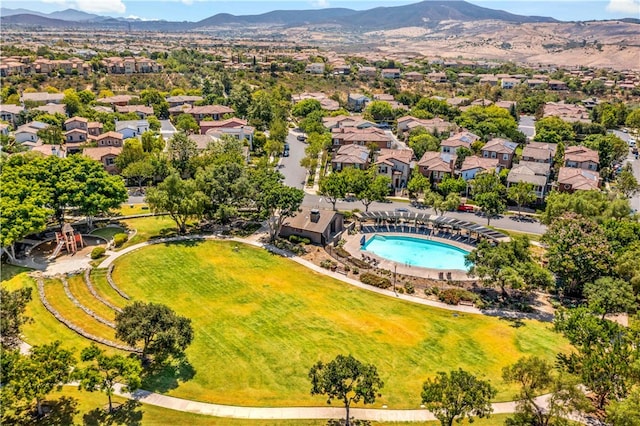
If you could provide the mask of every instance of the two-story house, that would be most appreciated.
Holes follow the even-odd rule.
[[[392,147],[393,139],[382,130],[374,127],[360,129],[353,127],[341,127],[332,129],[332,144],[335,146],[354,144],[364,146],[374,145],[379,149]]]
[[[115,131],[121,133],[124,139],[139,137],[143,133],[149,131],[149,122],[146,120],[126,120],[122,121],[115,121]]]
[[[552,143],[540,142],[531,142],[524,146],[521,156],[522,161],[530,162],[545,163],[552,163],[554,157],[557,149],[557,144]]]
[[[398,190],[406,187],[411,171],[411,165],[414,153],[412,149],[381,149],[377,155],[375,163],[377,167],[377,173],[389,177],[391,181],[391,185],[394,190]]]
[[[112,146],[119,147],[123,146],[123,142],[124,138],[122,134],[114,131],[110,131],[99,135],[96,139],[96,142],[99,147],[108,146]]]
[[[387,68],[381,70],[381,76],[382,78],[395,79],[399,79],[401,75],[401,73],[400,69],[396,68]]]
[[[595,190],[599,189],[600,181],[600,176],[597,171],[582,169],[583,168],[561,167],[558,172],[557,187],[560,192],[568,192],[572,193],[578,190]]]
[[[514,164],[507,177],[507,187],[509,187],[520,182],[525,182],[533,185],[533,189],[539,202],[543,201],[548,191],[548,181],[551,170],[551,164],[546,162],[535,162],[521,161],[520,163]]]
[[[466,181],[473,179],[479,173],[485,172],[491,170],[500,171],[500,165],[497,158],[494,159],[490,158],[486,158],[475,156],[467,156],[464,160],[459,170],[460,176]]]
[[[169,107],[174,107],[187,104],[191,106],[195,106],[195,103],[203,100],[203,96],[189,95],[180,95],[176,96],[171,96],[166,98],[166,101],[169,103]]]
[[[32,146],[39,141],[38,132],[50,126],[49,124],[37,121],[33,121],[25,124],[17,128],[14,134],[15,139],[17,143],[25,144],[26,143],[31,144],[27,146]]]
[[[118,171],[116,164],[116,159],[122,152],[123,148],[120,146],[102,146],[100,147],[94,147],[84,148],[82,152],[83,155],[97,161],[101,163],[107,172],[114,174]]]
[[[363,94],[349,93],[347,100],[347,105],[348,109],[352,111],[359,112],[365,109],[366,105],[372,100]]]
[[[483,158],[498,159],[499,164],[505,168],[511,168],[516,149],[518,145],[517,143],[504,139],[498,138],[494,138],[489,141],[483,146],[481,151]]]
[[[446,139],[441,142],[441,152],[446,153],[455,154],[459,148],[463,148],[471,149],[471,144],[475,142],[480,139],[480,137],[470,132],[466,131],[462,131],[453,135]]]
[[[339,148],[334,155],[331,161],[332,169],[335,172],[340,171],[346,168],[350,167],[358,169],[367,169],[369,165],[370,155],[369,149],[365,146],[350,144],[352,145],[344,145]]]
[[[599,164],[599,156],[598,152],[583,146],[570,146],[565,149],[565,167],[577,168],[594,171],[598,170]]]
[[[64,122],[64,127],[66,131],[68,131],[76,129],[81,130],[88,133],[88,124],[89,120],[83,117],[75,116],[68,119]]]
[[[9,104],[4,104],[0,106],[0,120],[9,122],[12,126],[16,126],[18,115],[25,109],[21,106]]]
[[[436,184],[442,181],[444,177],[453,175],[455,171],[455,165],[457,157],[455,154],[427,151],[423,155],[417,164],[419,172]]]
[[[124,106],[116,106],[116,111],[123,114],[130,113],[135,113],[140,120],[146,119],[148,115],[153,115],[154,113],[153,107],[149,106],[141,105],[128,105]]]

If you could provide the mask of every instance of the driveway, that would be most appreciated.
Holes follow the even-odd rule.
[[[535,119],[533,116],[521,115],[519,121],[518,126],[518,130],[525,134],[529,140],[533,139],[535,132]]]
[[[297,136],[302,134],[301,133],[290,130],[286,140],[289,145],[290,149],[288,157],[280,157],[278,164],[278,169],[285,177],[284,182],[287,186],[303,189],[307,174],[307,170],[300,165],[300,161],[304,158],[305,154],[306,143],[297,140]]]

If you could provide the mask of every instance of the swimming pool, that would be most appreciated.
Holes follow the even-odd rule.
[[[401,236],[387,236],[375,235],[367,241],[361,249],[372,253],[376,255],[399,263],[434,269],[457,270],[469,270],[465,263],[465,257],[469,252],[459,248],[440,242],[417,238]]]

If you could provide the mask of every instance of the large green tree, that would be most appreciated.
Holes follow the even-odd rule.
[[[197,154],[197,144],[193,140],[189,138],[187,134],[183,132],[179,132],[174,134],[169,141],[168,151],[171,162],[174,168],[179,171],[181,176],[184,177],[191,176],[193,172],[192,167],[192,160]]]
[[[592,282],[601,277],[608,275],[614,263],[612,249],[602,229],[592,220],[571,213],[567,213],[554,221],[548,228],[542,240],[548,245],[547,256],[549,263],[548,268],[556,275],[560,287],[566,295],[577,296],[582,295],[582,290],[585,283]]]
[[[422,400],[428,410],[432,412],[440,422],[442,426],[452,426],[454,421],[461,423],[464,418],[475,416],[482,418],[488,417],[493,410],[491,403],[497,392],[488,382],[480,379],[461,369],[451,371],[448,375],[439,371],[434,379],[428,379],[423,385],[423,389],[421,394]]]
[[[207,203],[207,198],[205,194],[199,190],[195,181],[191,179],[184,180],[174,173],[168,177],[155,188],[150,188],[147,192],[145,201],[149,204],[150,209],[155,213],[167,212],[171,218],[175,221],[180,233],[185,233],[187,223],[189,219],[198,219],[202,217]]]
[[[320,180],[319,185],[319,191],[320,195],[324,196],[326,200],[332,203],[333,210],[336,211],[336,203],[340,198],[344,198],[348,190],[348,185],[346,177],[343,173],[338,172],[334,172]]]
[[[489,225],[492,217],[501,214],[506,208],[504,200],[505,188],[497,174],[493,172],[479,173],[471,182],[472,193],[475,201],[487,218],[487,225]]]
[[[166,305],[137,301],[124,307],[121,312],[117,313],[115,318],[116,328],[116,337],[131,346],[141,346],[141,353],[144,361],[149,355],[153,355],[156,361],[160,361],[169,356],[180,356],[192,341],[194,334],[190,319],[178,315]]]
[[[534,141],[555,143],[566,142],[570,142],[574,141],[576,136],[570,123],[564,121],[558,117],[550,116],[538,120],[535,125],[535,131]]]
[[[82,350],[80,359],[84,362],[91,362],[91,365],[82,369],[77,373],[80,380],[79,388],[92,392],[97,390],[103,392],[108,396],[109,412],[113,412],[112,399],[116,384],[120,383],[125,386],[121,389],[126,392],[134,392],[140,385],[141,381],[140,376],[142,369],[139,359],[124,356],[120,354],[116,354],[109,356],[94,344]]]
[[[25,315],[25,310],[28,303],[32,297],[31,293],[32,291],[31,287],[25,287],[12,291],[10,291],[3,286],[0,290],[0,343],[3,348],[13,349],[17,348],[20,343],[20,335],[22,325],[32,320]]]
[[[508,187],[507,194],[508,198],[517,204],[518,208],[518,215],[521,216],[521,210],[522,206],[533,203],[537,198],[536,194],[533,189],[533,184],[526,182],[519,182]]]
[[[374,365],[363,363],[352,356],[338,355],[335,359],[325,364],[320,360],[309,370],[309,377],[311,381],[311,395],[326,395],[328,405],[334,399],[341,401],[344,405],[346,412],[345,426],[350,426],[350,416],[349,412],[351,404],[361,402],[365,404],[372,404],[379,395],[379,391],[384,385],[378,374],[377,369]]]
[[[638,307],[638,300],[634,294],[632,285],[627,281],[610,277],[602,277],[591,283],[587,283],[584,288],[584,294],[587,299],[589,308],[596,314],[600,314],[603,320],[607,314],[625,313],[630,312]]]

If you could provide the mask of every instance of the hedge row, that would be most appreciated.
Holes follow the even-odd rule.
[[[360,276],[360,281],[366,284],[374,286],[379,288],[386,289],[391,287],[391,283],[390,279],[373,274],[369,273],[365,273]]]

